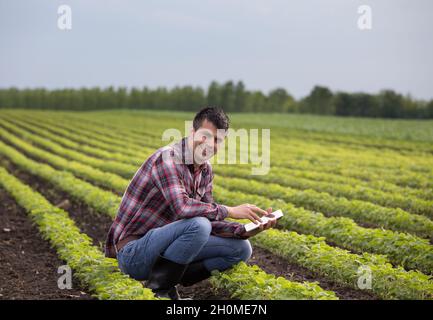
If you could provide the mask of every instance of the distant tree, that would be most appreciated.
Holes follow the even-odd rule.
[[[235,95],[234,102],[234,109],[239,112],[244,112],[246,108],[246,96],[247,94],[245,90],[245,87],[242,81],[238,81],[234,89],[234,97]]]
[[[334,98],[334,100],[335,114],[341,116],[350,116],[351,99],[350,95],[347,93],[341,92],[337,92]]]
[[[353,94],[342,92],[338,92],[334,97],[335,114],[342,116],[367,116],[374,117],[378,115],[379,109],[378,103],[376,97],[372,95],[364,93],[353,93]]]
[[[302,100],[302,106],[303,112],[309,113],[320,114],[334,114],[335,112],[333,97],[333,94],[328,88],[320,86],[315,86],[307,97]]]
[[[236,111],[235,104],[236,98],[235,94],[234,85],[232,81],[227,81],[222,87],[221,93],[221,97],[220,106],[225,109],[224,110],[228,112],[232,112]]]
[[[355,109],[358,111],[353,115],[357,116],[355,115],[366,117],[377,117],[379,114],[379,106],[377,97],[373,95],[364,93],[357,93],[356,95],[355,93],[356,104]]]
[[[221,106],[221,101],[222,103],[221,96],[221,91],[222,91],[220,86],[216,81],[212,81],[208,89],[207,98],[207,105],[212,106]]]
[[[426,117],[429,118],[433,118],[433,98],[426,106]]]
[[[246,107],[246,111],[251,112],[264,112],[266,107],[266,101],[267,99],[265,95],[260,91],[252,91],[254,92],[250,92],[247,96]]]
[[[379,101],[380,116],[387,118],[397,118],[403,116],[403,96],[394,92],[393,90],[384,90],[380,92],[378,97]]]
[[[128,92],[126,88],[122,87],[121,87],[117,89],[116,96],[116,107],[119,108],[123,109],[127,107],[127,102],[129,93]]]
[[[287,101],[289,98],[289,96],[286,90],[281,88],[278,88],[271,91],[268,96],[267,102],[267,106],[266,111],[277,112],[287,112],[286,108],[287,106]]]
[[[285,104],[284,109],[285,112],[294,113],[299,113],[299,104],[292,95],[289,94],[287,99],[286,100]]]

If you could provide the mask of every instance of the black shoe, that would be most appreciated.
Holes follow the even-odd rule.
[[[182,279],[181,277],[180,283],[182,286],[187,287],[206,279],[210,277],[211,273],[206,269],[202,261],[196,261],[198,262],[193,262],[189,264],[184,273]]]
[[[152,289],[152,292],[153,290],[155,296],[159,298],[167,298],[173,300],[184,300],[181,298],[180,297],[176,287],[175,286],[171,288],[166,290],[164,289],[158,289],[156,290]]]
[[[149,288],[153,291],[156,297],[161,297],[176,300],[180,299],[179,295],[175,286],[178,284],[184,273],[187,266],[187,264],[179,264],[175,262],[169,260],[161,256],[158,256],[153,265],[146,285]]]

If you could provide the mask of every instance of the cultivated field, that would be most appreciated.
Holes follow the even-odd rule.
[[[229,205],[249,203],[281,210],[285,213],[277,227],[250,239],[254,248],[252,259],[190,288],[179,288],[182,295],[202,299],[433,299],[433,125],[433,121],[355,119],[298,115],[232,114],[232,125],[235,129],[271,128],[271,165],[269,173],[264,175],[251,175],[252,164],[214,164],[214,197],[217,202]],[[167,128],[177,128],[184,134],[185,120],[191,120],[193,113],[129,111],[65,112],[19,110],[0,110],[0,198],[1,202],[0,259],[0,298],[83,299],[154,299],[152,292],[119,271],[115,260],[105,258],[102,251],[106,233],[116,212],[125,188],[140,165],[155,149],[166,144],[160,137]],[[57,267],[67,264],[73,270],[74,282],[71,290],[59,290]]]

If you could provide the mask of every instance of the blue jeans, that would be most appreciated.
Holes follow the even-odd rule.
[[[252,253],[251,243],[247,239],[226,238],[210,235],[212,227],[210,221],[204,217],[195,217],[193,218],[179,220],[160,227],[149,230],[142,238],[128,242],[117,254],[118,263],[121,271],[138,280],[147,280],[152,266],[157,257],[160,255],[167,259],[180,264],[186,264],[196,261],[203,260],[204,265],[208,271],[217,270],[222,271],[227,269],[241,261],[247,261]]]

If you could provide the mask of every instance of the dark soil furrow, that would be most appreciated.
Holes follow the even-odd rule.
[[[92,297],[81,289],[77,281],[73,280],[72,285],[72,289],[59,289],[57,282],[61,274],[57,273],[59,267],[66,264],[57,255],[54,249],[50,247],[49,243],[42,238],[36,226],[32,224],[31,220],[22,208],[18,206],[12,197],[4,189],[0,189],[0,201],[1,205],[0,224],[0,299],[16,300],[17,299],[92,299]]]

